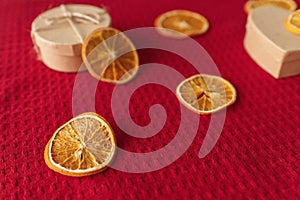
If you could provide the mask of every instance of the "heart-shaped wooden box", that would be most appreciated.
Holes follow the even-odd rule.
[[[300,74],[300,35],[297,35],[289,31],[285,28],[285,22],[288,16],[291,12],[275,6],[264,6],[254,9],[249,15],[247,21],[245,38],[244,39],[244,46],[249,55],[259,66],[276,78],[286,77]]]

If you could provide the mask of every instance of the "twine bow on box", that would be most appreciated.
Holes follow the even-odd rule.
[[[63,23],[66,21],[68,22],[79,39],[82,44],[84,39],[84,38],[80,33],[80,32],[74,23],[74,22],[87,24],[92,23],[98,25],[100,24],[103,19],[103,17],[102,16],[107,14],[107,11],[103,9],[103,12],[99,13],[100,12],[94,13],[88,13],[88,14],[77,12],[69,12],[66,7],[63,3],[60,7],[62,11],[62,14],[54,17],[43,17],[46,25],[42,27],[37,27],[33,30],[31,31],[31,35],[34,42],[34,33],[38,32],[39,31],[47,29],[50,26],[54,24],[58,24]]]
[[[50,18],[46,18],[46,23],[50,25],[55,24],[61,23],[65,21],[66,20],[70,19],[80,23],[89,23],[100,24],[100,22],[102,19],[100,14],[99,13],[83,14],[85,13],[75,12],[68,12],[64,4],[59,7],[61,8],[63,12],[61,16],[52,17]],[[104,12],[101,14],[106,14],[106,13],[105,9]]]

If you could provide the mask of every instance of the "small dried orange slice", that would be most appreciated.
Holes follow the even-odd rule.
[[[44,153],[44,158],[46,163],[49,168],[64,175],[73,176],[85,176],[94,174],[102,171],[107,168],[108,165],[112,160],[115,154],[116,148],[116,144],[113,130],[107,121],[102,117],[94,113],[83,113],[69,121],[56,130],[46,146]]]
[[[293,0],[250,0],[245,3],[244,8],[245,12],[248,13],[252,11],[254,9],[258,7],[269,5],[280,7],[287,10],[294,11],[297,9],[297,3]]]
[[[124,83],[132,79],[137,72],[139,64],[138,54],[134,46],[130,40],[125,34],[114,28],[109,27],[107,28],[100,28],[96,29],[89,34],[85,39],[82,46],[82,58],[84,63],[91,75],[99,80],[116,84]]]
[[[288,30],[296,34],[300,34],[300,9],[294,12],[289,15],[286,21],[285,26]]]
[[[181,82],[178,86],[176,90],[176,95],[180,102],[186,107],[196,113],[201,114],[210,114],[220,110],[234,103],[236,99],[236,91],[232,84],[226,80],[218,76],[209,75],[205,74],[197,74]]]
[[[187,10],[173,10],[168,12],[167,12],[160,15],[155,19],[154,25],[159,28],[158,30],[162,35],[178,38],[183,38],[188,36],[192,36],[199,35],[206,33],[209,27],[209,23],[207,19],[203,16],[198,13],[189,11]]]

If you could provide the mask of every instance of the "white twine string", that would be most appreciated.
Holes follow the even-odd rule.
[[[57,23],[61,22],[59,21],[63,21],[66,19],[74,19],[81,22],[82,23],[91,23],[91,22],[95,24],[99,24],[100,22],[100,15],[98,14],[85,14],[77,12],[69,12],[65,6],[66,5],[61,5],[60,7],[62,10],[63,11],[62,16],[48,18],[46,19],[46,23],[50,25]],[[105,12],[106,14],[106,11]]]
[[[73,15],[72,13],[67,11],[66,7],[63,5],[60,6],[60,7],[62,10],[65,16],[64,16],[68,22],[71,26],[74,31],[82,44],[84,39],[83,37],[80,33],[78,29],[75,25],[72,20]]]
[[[74,23],[74,21],[87,24],[89,23],[93,23],[97,25],[100,24],[101,20],[101,16],[107,13],[106,10],[102,10],[105,12],[99,13],[86,14],[77,12],[69,12],[66,7],[63,3],[60,7],[62,11],[62,15],[55,17],[46,18],[45,20],[46,26],[42,27],[37,27],[33,30],[32,31],[32,38],[37,31],[43,30],[54,24],[64,23],[66,19],[68,23],[69,23],[76,35],[79,39],[82,44],[84,39],[79,30]]]

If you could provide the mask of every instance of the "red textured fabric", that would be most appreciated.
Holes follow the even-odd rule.
[[[68,1],[60,0],[45,1],[19,0],[1,1],[0,12],[1,41],[0,50],[0,120],[0,147],[1,151],[0,178],[1,198],[75,199],[84,198],[121,199],[298,199],[300,192],[300,153],[300,116],[300,76],[276,80],[266,73],[253,62],[243,48],[246,18],[243,8],[245,1],[201,1],[197,0],[185,1],[163,0],[165,1],[107,0]],[[44,162],[43,153],[46,143],[57,128],[72,117],[72,92],[76,74],[59,73],[49,69],[36,59],[30,36],[30,24],[38,14],[62,3],[84,3],[100,6],[106,6],[112,17],[113,26],[123,31],[134,28],[152,26],[156,16],[166,11],[174,9],[187,9],[201,13],[209,19],[211,27],[207,34],[195,38],[211,55],[223,76],[234,84],[238,93],[237,102],[227,110],[226,121],[220,138],[212,152],[202,159],[198,157],[199,149],[203,141],[210,120],[209,116],[202,117],[196,137],[190,147],[177,161],[162,169],[152,172],[138,174],[119,171],[111,168],[102,173],[87,177],[77,178],[64,176],[50,170]],[[161,103],[168,113],[167,123],[158,134],[148,139],[139,139],[129,136],[120,129],[114,121],[110,107],[110,98],[113,86],[109,84],[101,83],[102,94],[96,95],[96,111],[107,119],[115,130],[118,143],[124,149],[134,152],[149,152],[159,149],[172,140],[180,119],[178,109],[179,103],[174,94],[165,88],[155,85],[148,85],[141,88],[132,96],[130,108],[132,117],[137,124],[144,125],[150,122],[147,110],[153,103]],[[156,62],[172,66],[187,76],[191,75],[195,72],[185,67],[184,60],[164,52],[152,52],[150,57],[146,50],[140,52],[141,63]]]

